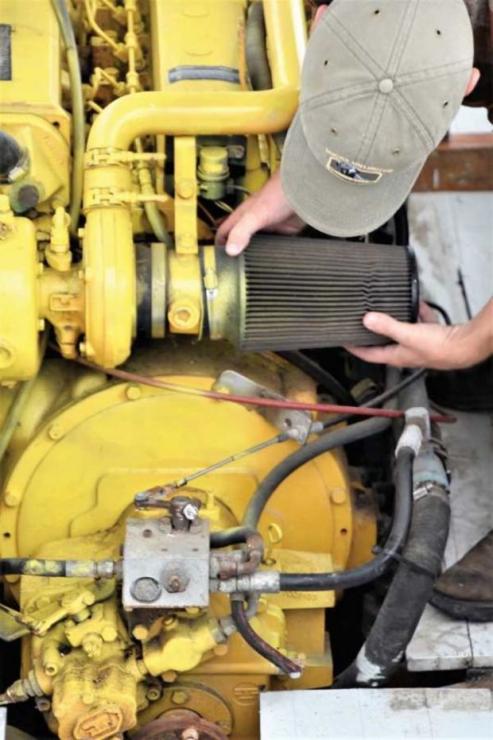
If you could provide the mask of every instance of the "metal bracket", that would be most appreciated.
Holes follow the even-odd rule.
[[[30,633],[30,629],[22,622],[22,614],[0,603],[0,640],[7,642],[11,642],[21,638]]]
[[[295,410],[259,407],[258,412],[266,418],[269,422],[282,431],[288,433],[290,437],[301,443],[305,443],[310,433],[314,431],[312,419],[308,412]],[[279,400],[287,400],[285,397],[263,386],[233,370],[226,370],[220,375],[215,384],[215,388],[225,389],[236,395]]]
[[[123,565],[123,605],[125,609],[148,608],[168,608],[206,607],[209,603],[209,526],[207,521],[197,517],[190,524],[189,529],[174,529],[170,518],[165,517],[157,519],[141,519],[131,518],[127,520]]]

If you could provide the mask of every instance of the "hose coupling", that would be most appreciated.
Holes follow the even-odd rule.
[[[263,571],[249,575],[245,575],[224,580],[217,578],[210,579],[210,591],[221,593],[248,593],[252,592],[265,593],[280,593],[280,573],[277,571]]]
[[[214,553],[211,557],[210,565],[213,576],[223,580],[255,574],[262,561],[264,550],[264,544],[263,539],[258,532],[254,531],[248,533],[245,540],[244,545],[241,549],[230,552],[222,553]]]

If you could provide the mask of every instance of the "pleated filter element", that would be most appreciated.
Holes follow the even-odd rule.
[[[237,261],[237,322],[231,337],[233,325],[230,321],[230,337],[242,350],[289,350],[339,346],[347,344],[366,345],[386,344],[387,340],[366,330],[361,320],[368,311],[384,312],[401,321],[416,321],[418,309],[418,284],[415,261],[409,249],[405,247],[291,237],[287,238],[262,235],[254,238],[250,246]]]

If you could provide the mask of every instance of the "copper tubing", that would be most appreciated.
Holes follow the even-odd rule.
[[[310,403],[252,397],[231,394],[179,385],[119,369],[107,369],[77,358],[78,363],[92,369],[126,381],[135,382],[152,387],[164,389],[189,395],[194,395],[211,399],[250,406],[309,411],[323,413],[350,414],[351,416],[374,417],[393,419],[405,418],[405,411],[390,409],[381,409],[358,406],[348,406],[333,404]],[[456,423],[456,417],[435,414],[431,414],[430,420],[437,423]]]

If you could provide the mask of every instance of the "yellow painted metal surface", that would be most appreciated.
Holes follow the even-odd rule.
[[[170,0],[166,3],[159,0],[150,0],[153,59],[153,73],[154,89],[161,90],[171,84],[178,89],[197,89],[197,81],[188,80],[170,81],[170,72],[188,67],[212,67],[238,71],[242,63],[241,58],[242,46],[240,41],[244,28],[246,0],[203,0],[198,3],[184,3],[179,0]],[[235,89],[239,83],[222,80],[205,79],[198,82],[200,86],[212,91]],[[165,34],[170,41],[165,44],[159,43],[161,34]],[[228,34],[223,33],[225,28],[234,30]]]
[[[62,106],[61,91],[62,61],[59,30],[55,17],[51,10],[51,0],[36,0],[35,8],[17,0],[2,0],[1,13],[1,23],[11,27],[11,52],[12,72],[11,79],[0,80],[0,102],[2,111],[18,114],[34,115],[46,120],[59,129],[65,140],[69,140],[70,117]]]
[[[6,195],[0,195],[0,271],[2,286],[0,293],[0,383],[29,379],[37,371],[39,363],[38,334],[40,330],[37,287],[38,277],[38,265],[36,249],[35,230],[31,221],[25,218],[14,218]]]
[[[32,408],[25,411],[11,446],[11,455],[1,471],[4,482],[0,520],[2,524],[1,555],[85,558],[116,557],[123,539],[123,524],[137,490],[179,478],[222,457],[273,436],[275,429],[257,412],[192,396],[188,397],[135,384],[108,383],[103,375],[72,366],[68,375],[62,362],[46,362],[33,391]],[[25,675],[52,697],[55,717],[51,724],[61,738],[73,738],[91,721],[130,729],[136,720],[140,725],[176,705],[176,690],[186,692],[177,699],[213,722],[220,716],[235,738],[255,738],[259,691],[263,689],[313,687],[331,682],[332,669],[324,632],[325,609],[334,603],[334,594],[286,594],[264,598],[254,625],[264,638],[303,661],[305,669],[299,682],[277,676],[273,667],[234,635],[226,645],[216,643],[213,618],[229,612],[225,598],[214,596],[209,616],[200,611],[169,623],[134,629],[132,638],[119,618],[114,593],[109,600],[88,599],[73,580],[22,578],[20,604],[35,617],[53,623],[24,651]],[[343,458],[336,453],[325,455],[289,477],[270,500],[259,527],[267,542],[266,567],[312,571],[344,568],[358,547],[352,532],[359,526],[351,498],[351,486]],[[313,400],[313,387],[303,374],[283,362],[263,356],[234,356],[216,344],[196,355],[191,348],[145,352],[133,360],[133,370],[154,374],[158,370],[177,383],[209,388],[224,367],[240,369],[273,389],[299,400]],[[297,445],[289,441],[194,481],[194,494],[204,502],[203,513],[218,530],[237,523],[259,481]],[[57,641],[72,644],[71,659],[62,665],[53,662]],[[143,657],[136,662],[127,655],[135,639],[144,645]],[[94,699],[87,687],[100,675],[107,677]],[[0,418],[7,411],[6,391],[0,394]],[[11,588],[17,593],[20,584],[11,578]],[[90,621],[79,619],[86,608]],[[80,584],[91,593],[91,581]],[[369,550],[356,556],[367,560]],[[165,684],[151,683],[159,676]],[[119,690],[123,701],[114,700]]]
[[[197,159],[196,141],[194,137],[174,137],[174,158],[176,171],[175,182],[175,217],[174,221],[175,243],[176,254],[198,254],[197,203],[197,181],[196,177]]]
[[[1,547],[4,555],[31,555],[47,541],[91,533],[114,526],[124,508],[130,504],[136,491],[186,475],[223,457],[273,436],[276,430],[260,415],[242,407],[142,386],[136,388],[123,384],[111,384],[56,413],[56,419],[50,424],[51,411],[45,410],[46,423],[40,425],[36,440],[22,450],[19,461],[4,477],[11,505],[2,507],[0,516],[9,536]],[[349,556],[351,537],[351,508],[347,475],[337,457],[330,455],[292,475],[268,505],[260,529],[268,536],[272,521],[281,528],[283,547],[311,552],[330,552],[337,567],[341,567]],[[297,446],[292,442],[285,442],[197,481],[196,488],[214,491],[238,521],[257,484],[275,464]],[[78,387],[84,388],[100,375],[74,368],[63,397],[58,391],[61,368],[56,364],[43,370],[39,380],[44,396],[56,405],[66,398],[77,397]],[[215,369],[215,374],[195,377],[171,376],[170,380],[205,388],[211,387],[221,368],[229,366],[227,358],[215,358],[213,353],[208,364]],[[323,518],[301,500],[297,494],[300,479],[305,487],[313,487],[313,495],[327,514]],[[175,372],[193,356],[190,351],[182,355],[168,350]],[[330,497],[331,489],[342,489],[342,504],[334,506]],[[278,387],[281,381],[274,369],[266,374],[271,386]],[[161,352],[152,360],[158,367],[166,352]],[[194,446],[188,448],[189,430],[194,430]],[[330,479],[329,493],[321,482]],[[290,513],[295,503],[298,510],[295,518]],[[69,497],[70,506],[58,504]],[[53,469],[59,471],[53,481]],[[341,537],[340,529],[348,530]]]

